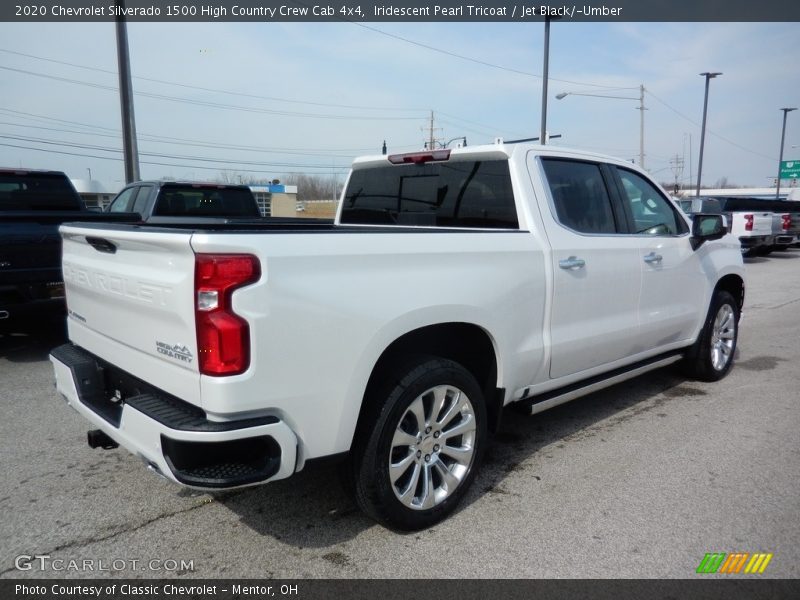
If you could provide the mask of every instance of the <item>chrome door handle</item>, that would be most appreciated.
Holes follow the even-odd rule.
[[[651,252],[650,254],[646,255],[643,259],[645,263],[651,264],[660,263],[663,259],[662,255]]]
[[[559,260],[559,267],[563,269],[572,270],[576,270],[585,267],[585,260],[578,258],[575,256],[571,256],[566,259]]]

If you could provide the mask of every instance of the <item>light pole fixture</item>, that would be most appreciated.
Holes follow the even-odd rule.
[[[705,72],[700,74],[700,75],[705,77],[705,89],[703,113],[700,144],[697,182],[696,191],[696,197],[699,197],[700,193],[701,180],[704,148],[704,142],[706,126],[707,110],[709,87],[709,80],[723,74],[720,72]]]
[[[561,92],[554,97],[559,100],[563,99],[569,95],[584,96],[616,99],[639,100],[639,107],[636,109],[640,111],[640,137],[639,160],[639,166],[643,169],[645,168],[644,163],[644,112],[646,109],[644,105],[644,95],[645,89],[642,84],[637,88],[617,88],[620,89],[639,89],[640,93],[638,98],[631,96],[622,96],[598,94],[571,92]]]
[[[778,172],[776,190],[776,200],[780,200],[781,175],[780,171],[783,158],[787,114],[792,111],[797,110],[796,106],[795,108],[782,108],[779,110],[783,111],[783,120],[778,168]]]

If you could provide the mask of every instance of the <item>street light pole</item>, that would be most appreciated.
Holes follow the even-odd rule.
[[[639,164],[642,169],[645,169],[644,162],[644,112],[646,108],[644,105],[644,94],[646,90],[642,84],[639,87],[640,94],[638,98],[634,97],[584,93],[574,92],[563,92],[556,95],[555,98],[560,100],[569,95],[584,96],[606,98],[634,100],[639,100],[639,105],[638,110],[640,110],[640,133],[639,156]],[[635,88],[617,88],[620,89],[637,89]]]
[[[705,77],[705,91],[700,143],[699,158],[696,192],[696,197],[700,197],[700,191],[702,171],[704,147],[704,142],[706,126],[707,110],[709,87],[709,80],[723,74],[719,72],[705,72],[700,74],[700,75]]]
[[[541,109],[540,144],[545,145],[546,141],[547,101],[549,70],[549,40],[550,24],[551,18],[545,15],[544,48],[543,79],[542,86],[542,104]]]
[[[787,114],[792,111],[797,110],[797,108],[782,108],[779,110],[783,111],[783,121],[781,139],[779,160],[777,180],[775,200],[780,200],[781,175],[780,173],[781,165],[783,158]]]

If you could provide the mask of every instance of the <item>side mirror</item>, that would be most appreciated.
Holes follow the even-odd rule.
[[[692,230],[691,241],[693,249],[697,250],[704,242],[722,238],[727,232],[725,221],[723,215],[719,214],[711,214],[695,213],[692,219]]]

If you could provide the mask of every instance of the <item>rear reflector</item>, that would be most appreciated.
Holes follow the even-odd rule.
[[[249,327],[246,321],[234,313],[231,302],[233,291],[257,281],[260,276],[260,264],[256,256],[241,254],[197,254],[195,258],[195,313],[199,369],[202,374],[214,376],[236,375],[245,371],[249,367],[250,354]]]
[[[445,161],[449,160],[451,151],[450,149],[437,150],[414,153],[388,155],[389,162],[393,164],[423,164],[427,162]]]

